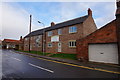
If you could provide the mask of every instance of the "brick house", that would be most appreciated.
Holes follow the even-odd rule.
[[[30,34],[24,37],[24,51],[29,51],[29,38],[30,40],[30,50],[33,51],[42,51],[43,47],[42,45],[43,45],[42,41],[43,43],[43,35],[41,34],[43,34],[42,30],[36,30],[38,31],[34,31]],[[29,37],[30,35],[30,39]]]
[[[97,28],[92,17],[92,13],[91,9],[88,9],[88,15],[84,16],[74,19],[70,20],[60,23],[56,24],[53,22],[52,21],[51,26],[44,29],[39,30],[31,32],[31,33],[24,37],[24,50],[28,50],[29,44],[28,45],[29,39],[29,35],[31,39],[30,42],[31,50],[36,50],[36,49],[40,51],[43,51],[43,47],[45,51],[45,52],[50,53],[61,53],[76,54],[76,40],[84,37],[95,31]],[[39,41],[39,43],[37,44],[41,45],[39,47],[35,46],[38,45],[34,43],[36,43],[36,41],[34,37],[36,36],[42,36],[38,39]],[[43,37],[43,33],[45,30],[45,34]],[[44,38],[45,42],[43,44],[43,40]],[[41,46],[44,44],[44,47]]]
[[[117,51],[119,50],[118,47],[118,37],[117,39],[118,31],[117,31],[119,27],[119,31],[120,30],[120,26],[117,25],[120,25],[120,9],[119,10],[119,12],[117,8],[117,15],[119,14],[119,18],[118,20],[118,15],[116,18],[116,19],[107,24],[101,28],[97,30],[89,35],[82,39],[77,40],[77,58],[82,61],[88,61],[97,62],[110,63],[115,64],[119,64],[120,53]],[[119,7],[120,7],[120,0],[119,2]],[[120,37],[120,34],[119,35]]]
[[[20,40],[7,39],[4,39],[2,42],[2,48],[5,49],[10,49],[23,50],[23,41],[21,36]]]

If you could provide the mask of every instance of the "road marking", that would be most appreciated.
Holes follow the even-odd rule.
[[[73,64],[67,63],[56,61],[45,59],[41,58],[37,58],[40,59],[53,62],[63,64],[71,66],[83,68],[87,69],[100,71],[105,72],[113,73],[116,74],[120,74],[120,72],[115,71],[103,70],[105,69],[94,68],[83,66],[81,66]]]
[[[120,74],[120,72],[107,70],[104,69],[94,68],[83,66],[76,65],[74,64],[68,63],[57,61],[46,59],[42,58],[38,58],[30,55],[28,54],[24,54],[22,55],[27,55],[27,56],[39,59],[52,62],[56,63],[63,64],[71,66],[83,68],[93,70],[105,72],[117,74]],[[19,53],[19,52],[18,51],[18,53]]]
[[[33,65],[35,64],[27,63],[30,65],[37,68],[44,70],[49,72],[54,73],[54,71],[44,68],[43,68],[39,66]]]
[[[14,59],[18,61],[20,61],[22,60],[12,57]]]

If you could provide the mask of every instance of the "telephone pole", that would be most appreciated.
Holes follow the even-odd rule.
[[[29,32],[29,51],[30,53],[31,44],[30,46],[31,38],[30,34],[31,32],[31,25],[32,19],[32,15],[30,15],[30,21]]]

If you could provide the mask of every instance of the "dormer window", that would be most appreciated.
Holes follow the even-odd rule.
[[[69,33],[73,33],[77,32],[77,27],[75,26],[71,26],[73,27],[69,27]]]

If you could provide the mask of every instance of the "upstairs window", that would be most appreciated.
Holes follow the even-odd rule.
[[[76,41],[74,39],[73,41],[69,41],[69,47],[76,47]]]
[[[73,33],[77,32],[77,27],[75,26],[71,27],[69,27],[69,33]]]
[[[49,31],[48,34],[48,36],[52,36],[52,31]]]
[[[28,39],[29,38],[25,38],[26,42]]]
[[[58,35],[61,35],[62,34],[62,30],[60,29],[58,29]]]

